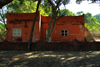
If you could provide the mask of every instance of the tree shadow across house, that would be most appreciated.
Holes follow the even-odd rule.
[[[17,51],[8,51],[2,54],[4,55],[8,55],[6,56],[2,56],[2,58],[5,58],[9,60],[4,60],[0,63],[0,67],[100,67],[100,60],[99,55],[100,57],[100,52],[98,51],[34,51],[30,52],[22,51],[23,52]],[[6,65],[3,65],[4,64]]]

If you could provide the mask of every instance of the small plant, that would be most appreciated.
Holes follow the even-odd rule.
[[[0,40],[7,38],[6,37],[6,33],[7,35],[5,27],[4,29],[0,29]]]

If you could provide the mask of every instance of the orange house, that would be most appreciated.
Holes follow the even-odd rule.
[[[60,19],[56,22],[55,28],[53,32],[51,37],[51,41],[71,41],[75,39],[79,40],[80,41],[85,41],[85,32],[84,21],[85,23],[84,19],[84,15],[80,16],[65,16]],[[36,13],[11,13],[7,12],[7,29],[8,27],[7,34],[7,40],[11,42],[17,41],[28,42],[30,35],[33,22],[35,14]],[[35,25],[32,39],[32,42],[36,42],[42,39],[42,40],[46,40],[46,32],[48,28],[48,25],[50,21],[51,17],[43,16],[40,15],[38,11],[38,14]]]

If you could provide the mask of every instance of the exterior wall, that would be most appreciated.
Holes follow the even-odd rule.
[[[54,40],[61,41],[71,41],[75,39],[79,40],[80,41],[85,41],[85,33],[84,20],[84,15],[80,16],[74,16],[70,17],[72,16],[67,17],[69,16],[63,17],[59,20],[57,22],[55,26],[55,28],[52,34],[51,41],[56,41]],[[41,35],[42,33],[41,39],[46,40],[46,30],[48,29],[48,25],[50,21],[51,18],[49,17],[43,17],[42,15],[42,23],[41,27],[42,25],[41,31]],[[68,36],[61,36],[61,30],[68,30]]]
[[[80,16],[66,16],[62,17],[60,20],[58,20],[55,26],[54,32],[53,32],[51,37],[51,41],[55,41],[55,39],[58,41],[71,41],[75,39],[76,39],[80,41],[85,41],[85,34],[84,19],[84,15]],[[36,13],[7,13],[7,29],[8,27],[7,36],[7,40],[11,42],[17,41],[19,40],[23,42],[28,42],[30,35],[33,22],[35,14]],[[38,13],[37,19],[35,24],[34,31],[32,39],[33,43],[34,42],[41,40],[39,39],[46,40],[46,31],[48,28],[48,27],[51,17],[48,17],[42,16]],[[21,34],[20,38],[19,36],[13,37],[15,36],[11,36],[13,35],[12,32],[13,28],[14,29],[18,28],[16,29],[20,28],[21,30]],[[61,30],[68,30],[68,36],[61,36]]]
[[[28,42],[30,35],[33,22],[35,14],[36,13],[7,13],[7,29],[8,27],[7,36],[7,40],[11,42],[13,41],[20,40],[23,42]],[[35,42],[39,40],[40,40],[40,34],[41,34],[40,30],[42,30],[40,28],[41,24],[40,26],[39,21],[40,17],[39,19],[39,13],[35,24],[35,26],[34,30],[35,28],[34,33],[32,39],[33,42]],[[15,36],[11,36],[13,35],[12,32],[13,29],[17,29],[15,28],[20,28],[21,30],[21,36],[20,37],[18,36],[13,37]]]
[[[52,36],[52,41],[56,41],[54,40],[57,39],[57,41],[71,41],[75,39],[79,40],[80,41],[84,41],[85,37],[84,39],[85,32],[84,34],[85,30],[84,32],[84,26],[82,25],[76,25],[66,24],[66,23],[62,25],[58,24],[60,25],[56,25],[55,29]],[[61,36],[61,30],[68,30],[68,36]]]

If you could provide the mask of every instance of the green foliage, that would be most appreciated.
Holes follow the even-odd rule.
[[[84,13],[83,11],[79,11],[78,13],[77,11],[77,15],[82,15],[82,14],[86,15],[85,16],[85,27],[87,27],[89,31],[94,32],[99,32],[100,30],[100,24],[94,16],[92,16],[92,14],[88,12],[88,13],[85,14]]]
[[[93,17],[91,13],[86,13],[85,16],[85,23],[93,23],[97,22],[97,19],[94,17]]]
[[[7,13],[5,13],[3,9],[1,9],[2,11],[0,14],[0,22],[1,22],[5,24],[6,24]]]
[[[86,13],[85,16],[85,27],[87,27],[89,31],[95,32],[99,32],[100,31],[100,27],[99,29],[100,26],[100,23],[96,21],[98,20],[93,16],[92,15],[91,13]]]
[[[84,12],[82,11],[80,11],[75,14],[80,15],[84,14]]]
[[[6,29],[4,24],[2,23],[0,23],[0,38],[6,37]]]
[[[100,23],[96,22],[97,23],[92,23],[94,24],[90,23],[92,24],[85,23],[85,27],[87,27],[89,31],[94,32],[99,32],[100,30]]]
[[[18,0],[14,0],[14,1],[10,3],[7,7],[9,8],[8,11],[12,13],[34,13],[36,10],[37,6],[37,2],[34,2],[38,0],[22,0],[24,1]],[[42,5],[41,4],[39,8],[40,14],[41,14],[45,16],[49,16],[48,15],[47,13],[51,12],[47,9],[48,10],[46,14],[46,11],[43,10],[47,8],[43,7],[47,5],[47,4],[46,2],[44,6]],[[21,2],[22,2],[22,3],[21,4]]]
[[[94,17],[98,20],[96,21],[100,23],[100,14],[98,14],[94,16]]]
[[[5,27],[6,26],[2,23],[0,23],[0,29],[4,29]]]
[[[50,8],[48,7],[49,8],[44,7],[48,5],[49,4],[43,4],[45,5],[40,5],[39,10],[41,15],[42,14],[44,16],[48,16],[51,12]]]
[[[0,15],[0,19],[6,19],[7,15],[7,13],[3,13]],[[2,16],[2,17],[1,18],[1,16]]]
[[[52,14],[52,10],[51,6],[48,2],[47,0],[43,0],[41,4],[40,5],[39,10],[41,15],[42,14],[44,16],[50,16],[48,15]]]
[[[76,14],[72,12],[67,9],[63,9],[61,10],[60,11],[61,15],[64,13],[65,16],[75,16]]]
[[[4,29],[0,29],[0,39],[6,37],[6,33],[7,34],[5,27]]]
[[[36,11],[36,7],[37,3],[36,1],[38,0],[13,0],[13,2],[12,2],[6,7],[10,8],[8,10],[9,12],[18,13],[32,13]],[[42,14],[44,16],[52,16],[52,9],[50,4],[47,0],[43,0],[41,4],[40,5],[39,10],[41,15]],[[62,13],[58,13],[58,15],[63,14],[64,11],[65,11],[65,16],[71,16],[75,15],[75,14],[68,10],[62,10],[58,11]],[[69,3],[70,0],[61,0],[60,5],[59,3],[59,7],[62,3],[64,5]],[[54,1],[55,3],[56,4],[57,4],[59,0]]]
[[[8,11],[12,12],[23,13],[31,13],[36,11],[36,7],[37,3],[32,1],[33,0],[22,0],[24,1],[19,0],[15,0],[12,2],[7,6],[9,9]]]

